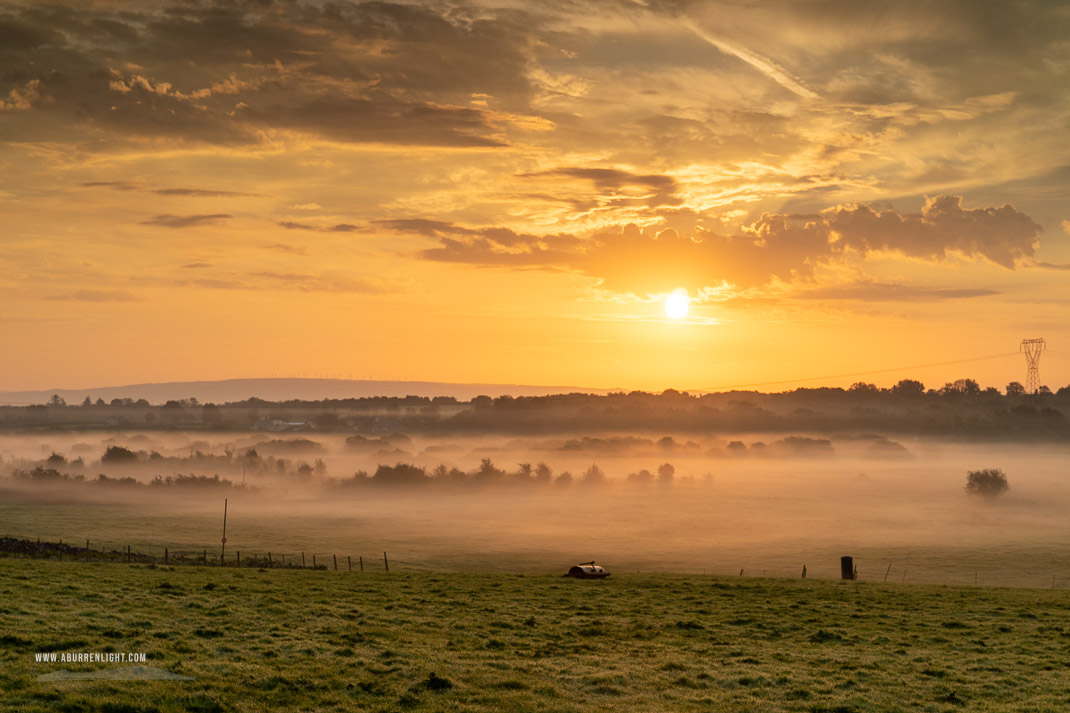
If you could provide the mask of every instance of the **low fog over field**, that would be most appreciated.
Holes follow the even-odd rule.
[[[371,567],[388,550],[395,568],[551,571],[593,558],[613,570],[656,570],[782,576],[837,576],[840,555],[854,555],[862,579],[1052,586],[1066,586],[1070,562],[1070,535],[1064,523],[1070,496],[1065,464],[1067,447],[1014,445],[989,446],[926,440],[891,440],[878,436],[814,438],[783,434],[725,439],[659,434],[602,434],[585,438],[430,438],[320,434],[78,433],[1,436],[0,534],[151,549],[218,550],[224,497],[229,499],[228,552],[363,556]],[[967,470],[1002,468],[1011,490],[993,499],[964,493]]]

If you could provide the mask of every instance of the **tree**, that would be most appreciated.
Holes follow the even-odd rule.
[[[64,407],[68,405],[63,398],[57,394],[53,394],[48,402],[50,406]]]
[[[878,393],[879,389],[874,384],[863,382],[856,382],[849,387],[848,391],[857,394],[861,394],[870,395]]]
[[[631,473],[627,476],[627,480],[632,483],[645,484],[653,482],[654,476],[649,470],[643,469],[639,471]]]
[[[969,471],[967,475],[967,483],[965,487],[966,493],[991,497],[998,496],[1009,489],[1006,474],[1000,469],[985,469],[976,471]]]
[[[551,480],[553,473],[552,469],[544,462],[539,462],[536,467],[535,472],[535,479],[540,482],[549,483]]]
[[[979,384],[974,379],[959,379],[954,382],[946,383],[942,390],[945,395],[951,394],[972,395],[980,394],[981,390]]]
[[[581,482],[586,485],[599,485],[605,482],[605,474],[600,467],[593,463],[583,474]]]
[[[658,482],[663,485],[671,485],[673,481],[675,472],[675,467],[669,463],[664,463],[658,467]]]
[[[134,452],[126,448],[119,446],[109,446],[101,458],[101,463],[117,464],[132,463],[138,461],[138,455]]]
[[[1019,381],[1013,381],[1008,383],[1005,389],[1006,396],[1020,396],[1025,394],[1025,388]]]
[[[909,379],[903,379],[891,388],[893,394],[901,396],[919,396],[924,395],[925,391],[924,384],[920,381]]]

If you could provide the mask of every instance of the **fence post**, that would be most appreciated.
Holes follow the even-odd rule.
[[[273,565],[271,552],[269,550],[268,555],[268,559],[269,567]]]
[[[348,571],[352,572],[352,567],[351,556],[347,556]]]
[[[336,555],[332,555],[334,564],[334,570],[336,571],[338,570],[337,557]]]
[[[169,560],[169,550],[166,546],[165,549],[165,557],[164,559],[165,565],[168,564]]]
[[[90,560],[89,559],[90,547],[90,542],[88,538],[86,541],[86,561]]]
[[[240,567],[240,551],[236,551],[236,566]]]
[[[389,566],[387,557],[387,553],[384,550],[384,561],[385,571],[389,573]]]
[[[312,557],[313,565],[314,570],[317,566],[316,556],[314,553]]]
[[[891,563],[888,566],[884,580],[884,582],[887,582],[888,576],[890,574],[890,570],[892,566]]]
[[[207,553],[206,549],[205,549],[202,556],[203,558],[203,562],[206,566],[207,564]]]
[[[363,572],[363,560],[362,556],[359,556],[359,567],[361,572]]]
[[[803,565],[801,579],[805,579],[807,575],[807,569],[806,565]]]
[[[854,580],[856,575],[854,570],[853,559],[851,556],[841,556],[841,580]]]
[[[305,568],[306,564],[305,559],[305,553],[303,552],[301,553],[302,563],[302,568]]]

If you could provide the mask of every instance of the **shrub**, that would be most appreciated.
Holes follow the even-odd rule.
[[[969,471],[967,477],[966,492],[972,494],[993,497],[1001,494],[1009,489],[1006,474],[1000,469],[985,469],[974,471]]]

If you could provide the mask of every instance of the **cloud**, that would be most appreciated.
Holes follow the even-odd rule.
[[[583,238],[570,234],[532,235],[501,228],[470,228],[424,219],[379,221],[374,223],[387,229],[435,238],[439,246],[422,251],[424,259],[489,266],[570,269],[598,279],[607,290],[655,294],[680,286],[695,290],[729,284],[744,289],[766,285],[776,280],[785,283],[812,281],[818,265],[843,263],[881,251],[929,261],[943,261],[951,252],[973,259],[984,259],[1009,269],[1033,260],[1040,225],[1011,206],[965,209],[957,196],[938,196],[927,200],[919,213],[879,210],[868,204],[835,206],[813,214],[765,214],[736,233],[725,235],[700,227],[687,234],[671,229],[642,229],[632,225],[604,230]],[[892,294],[894,288],[870,285],[869,294]],[[944,292],[943,297],[981,296],[966,292]],[[861,288],[856,288],[856,297],[864,296]]]
[[[182,216],[167,214],[161,214],[140,222],[144,225],[151,225],[170,228],[181,228],[194,227],[202,225],[214,225],[231,218],[232,216],[228,214],[203,214]]]
[[[159,195],[168,195],[198,197],[264,197],[260,194],[231,191],[188,188],[169,188],[167,189],[155,189],[150,192]]]
[[[264,246],[267,249],[297,255],[308,255],[307,251],[304,247],[291,245],[282,243],[275,243]]]
[[[290,230],[301,230],[319,232],[355,232],[359,230],[359,227],[353,224],[341,223],[328,226],[320,226],[304,223],[288,221],[280,221],[279,225],[284,228]]]
[[[124,290],[97,290],[83,289],[72,292],[53,296],[48,299],[55,300],[63,300],[89,302],[129,302],[142,301],[142,298],[134,294]]]
[[[861,282],[853,284],[833,286],[812,290],[799,291],[795,296],[802,299],[829,300],[849,300],[882,302],[933,301],[951,299],[967,299],[1001,294],[998,290],[961,288],[930,288],[901,284],[869,282]]]
[[[174,3],[111,8],[108,4],[80,7],[77,16],[60,6],[11,8],[0,20],[0,111],[27,116],[9,137],[111,146],[163,137],[183,142],[252,146],[266,141],[268,132],[295,131],[343,142],[464,147],[505,146],[496,124],[550,125],[539,117],[525,117],[510,108],[522,109],[532,88],[527,78],[535,20],[519,10],[483,11],[473,8],[424,7],[392,2],[339,2],[325,6],[218,2]],[[466,106],[477,92],[496,99],[494,110]],[[100,132],[109,136],[107,143],[95,140]]]
[[[139,186],[133,183],[124,181],[96,181],[92,182],[85,182],[79,185],[84,187],[101,188],[108,188],[120,191],[129,191],[140,190]]]
[[[290,129],[316,134],[342,142],[461,147],[503,147],[506,143],[490,135],[496,131],[491,125],[488,113],[477,109],[424,102],[405,101],[379,92],[372,92],[372,97],[355,97],[332,95],[317,97],[299,104],[275,104],[260,108],[245,104],[238,106],[233,113],[242,122],[264,127]]]
[[[157,195],[170,196],[197,197],[265,197],[261,194],[213,189],[187,188],[167,188],[151,189],[133,182],[123,181],[94,181],[81,183],[81,187],[98,188],[107,188],[120,191],[143,191]]]
[[[311,293],[360,294],[369,295],[395,293],[404,285],[400,280],[386,278],[340,277],[304,273],[269,271],[259,271],[240,275],[233,275],[226,278],[208,278],[192,280],[180,280],[175,282],[176,286],[189,287],[198,287],[217,290],[238,290],[265,291],[278,290]]]
[[[683,201],[676,195],[677,185],[671,176],[655,174],[641,175],[618,169],[574,167],[561,167],[540,172],[520,174],[521,178],[545,180],[552,187],[561,188],[562,180],[574,179],[591,185],[599,195],[596,204],[605,207],[639,206],[654,207],[665,205],[679,205]]]

